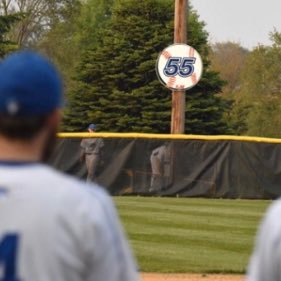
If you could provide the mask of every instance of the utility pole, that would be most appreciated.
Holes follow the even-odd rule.
[[[171,134],[183,134],[185,130],[185,92],[184,90],[172,91],[172,107],[171,130]],[[188,4],[188,0],[175,0],[175,9],[174,32],[174,43],[182,43],[187,44],[187,31],[186,27],[187,25],[186,18],[187,20]]]

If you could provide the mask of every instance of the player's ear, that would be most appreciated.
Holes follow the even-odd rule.
[[[46,124],[48,128],[58,128],[61,121],[62,115],[61,110],[59,109],[54,110],[48,117],[47,120],[47,124]]]

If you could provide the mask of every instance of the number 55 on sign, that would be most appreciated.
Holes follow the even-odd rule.
[[[193,48],[185,44],[173,44],[161,52],[158,58],[156,65],[156,70],[159,80],[167,87],[172,90],[186,90],[191,88],[196,85],[199,81],[201,77],[203,69],[203,65],[202,60],[198,52]]]

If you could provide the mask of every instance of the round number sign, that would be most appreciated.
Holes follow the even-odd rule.
[[[160,81],[167,87],[172,90],[178,90],[178,91],[190,89],[198,83],[201,77],[203,69],[203,65],[202,60],[198,52],[193,48],[185,44],[173,44],[168,47],[161,52],[158,58],[156,65],[156,70]]]

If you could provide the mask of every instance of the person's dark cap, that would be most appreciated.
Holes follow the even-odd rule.
[[[14,116],[28,116],[45,115],[62,106],[63,102],[63,85],[62,80],[55,66],[42,56],[32,51],[20,51],[9,56],[0,63],[0,113],[2,113]]]
[[[94,124],[90,124],[88,127],[88,129],[95,130],[96,130],[96,125]]]

